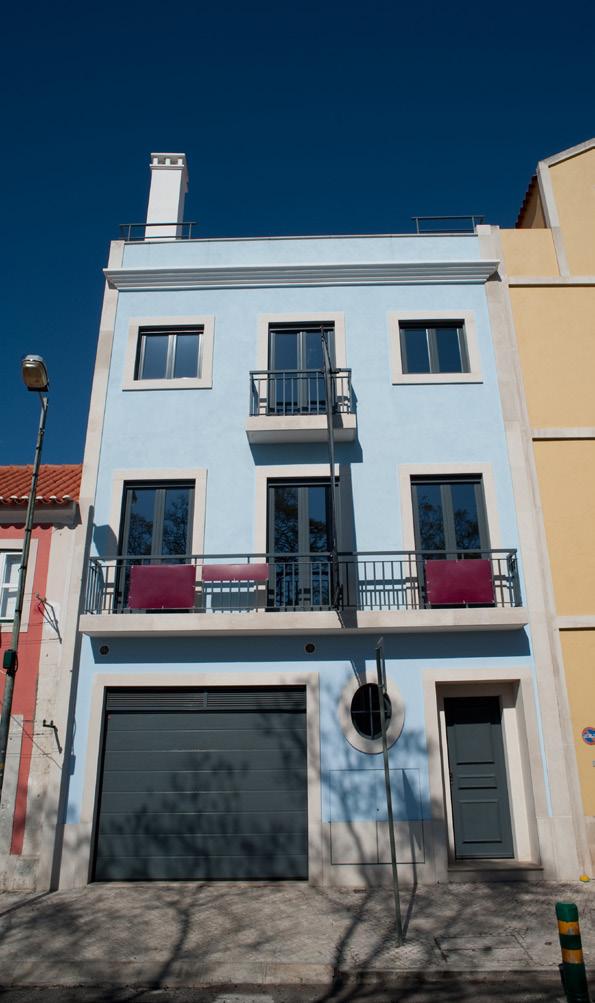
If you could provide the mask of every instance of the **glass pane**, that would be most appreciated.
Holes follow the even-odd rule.
[[[142,368],[138,378],[145,379],[162,379],[166,377],[166,371],[168,344],[168,334],[143,335],[144,354],[142,356]]]
[[[175,378],[196,378],[198,375],[198,359],[199,335],[195,333],[176,334],[175,354],[173,376]]]
[[[292,369],[294,370],[298,368],[298,332],[292,331],[271,331],[271,368],[276,369]]]
[[[273,534],[273,548],[275,553],[288,554],[299,552],[298,513],[298,492],[297,487],[289,485],[281,485],[273,487],[273,507],[274,511]]]
[[[303,351],[304,369],[323,369],[323,358],[322,339],[320,330],[303,332],[304,344]]]
[[[422,550],[445,550],[445,542],[444,519],[441,495],[441,488],[439,484],[419,484],[415,485],[415,494],[418,515],[419,533],[418,548]]]
[[[426,328],[417,327],[401,327],[401,334],[405,344],[406,356],[404,363],[405,371],[409,373],[430,373],[430,362]]]
[[[476,486],[471,483],[452,483],[451,490],[456,545],[458,549],[465,550],[481,549],[481,544],[476,494]]]
[[[21,558],[21,554],[6,554],[4,558],[3,580],[0,586],[0,618],[7,619],[12,619],[15,610],[18,581]]]
[[[190,520],[192,488],[180,486],[165,489],[163,528],[162,539],[162,555],[182,555],[190,552]]]
[[[448,373],[463,372],[463,367],[461,357],[459,338],[459,328],[451,326],[435,328],[436,341],[438,358],[438,369],[440,373]]]
[[[308,487],[309,544],[309,551],[312,553],[328,551],[330,547],[329,528],[327,522],[328,509],[327,504],[327,487],[322,485]]]
[[[127,492],[127,510],[129,514],[129,522],[128,539],[124,541],[124,554],[143,556],[151,554],[153,537],[154,521],[155,488],[129,488]]]

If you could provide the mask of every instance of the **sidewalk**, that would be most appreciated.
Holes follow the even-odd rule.
[[[575,901],[579,908],[586,964],[595,967],[595,884],[518,883],[427,886],[402,890],[402,906],[407,932],[406,946],[398,949],[394,941],[394,908],[391,888],[364,892],[289,884],[264,886],[172,884],[91,885],[79,891],[28,895],[0,894],[0,986],[131,986],[186,987],[245,983],[254,985],[329,984],[338,976],[388,977],[419,973],[437,978],[442,973],[556,972],[560,957],[554,906],[557,900]]]

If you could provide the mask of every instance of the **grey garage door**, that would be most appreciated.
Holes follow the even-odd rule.
[[[218,880],[307,879],[307,820],[306,688],[213,688],[197,690],[115,690],[107,692],[101,779],[96,825],[95,880]]]

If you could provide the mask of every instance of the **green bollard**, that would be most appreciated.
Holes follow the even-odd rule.
[[[557,902],[556,907],[556,913],[562,957],[561,974],[564,989],[568,1003],[590,1003],[590,998],[583,955],[577,906],[573,903]]]

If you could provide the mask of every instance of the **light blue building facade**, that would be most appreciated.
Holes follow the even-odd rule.
[[[63,886],[98,880],[173,879],[244,880],[297,879],[356,886],[391,880],[375,649],[381,637],[387,675],[386,712],[398,866],[402,879],[431,882],[480,876],[575,876],[580,852],[563,764],[564,726],[552,656],[542,624],[543,591],[532,533],[530,478],[514,448],[523,413],[507,367],[509,327],[488,227],[461,234],[207,240],[190,236],[180,222],[187,176],[183,155],[154,154],[147,227],[111,245],[82,487],[88,503],[72,738],[61,870]]]

